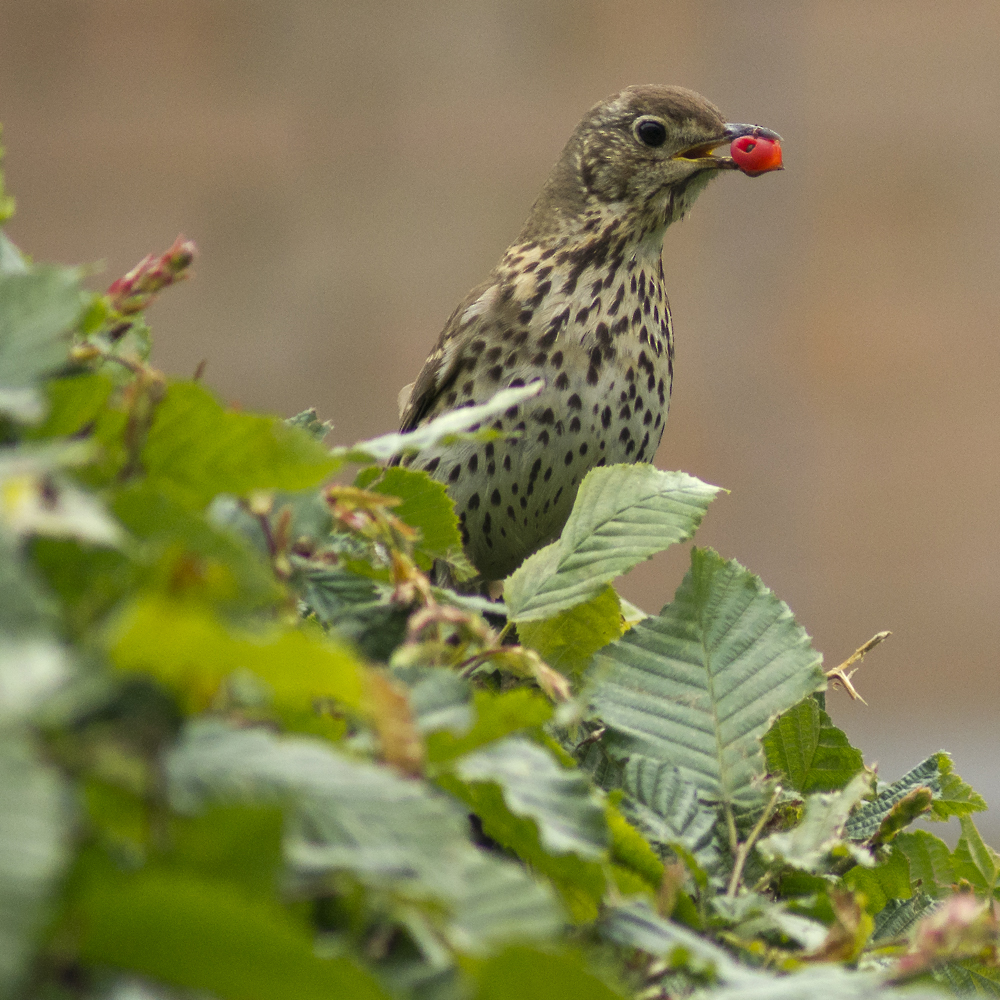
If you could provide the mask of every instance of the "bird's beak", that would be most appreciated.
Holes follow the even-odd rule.
[[[746,136],[765,138],[779,142],[782,138],[775,132],[760,125],[727,123],[720,137],[709,142],[700,144],[679,152],[672,158],[699,162],[702,167],[720,169],[736,169],[737,165],[730,156],[713,156],[713,150],[721,146],[730,144],[736,139]]]

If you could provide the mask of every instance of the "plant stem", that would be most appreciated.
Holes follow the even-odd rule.
[[[772,814],[775,806],[782,790],[779,784],[773,792],[772,796],[746,841],[740,844],[736,852],[734,866],[726,893],[727,898],[734,898],[741,879],[743,871],[750,852]]]

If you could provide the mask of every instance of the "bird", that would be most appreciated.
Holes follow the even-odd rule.
[[[469,440],[426,448],[396,460],[441,482],[454,502],[464,549],[485,586],[505,578],[535,551],[559,537],[585,473],[597,466],[651,461],[662,437],[674,374],[674,334],[661,256],[666,227],[683,217],[712,178],[737,166],[731,157],[712,152],[746,134],[780,141],[780,136],[762,126],[727,123],[716,106],[697,93],[679,86],[632,85],[594,105],[577,125],[517,236],[492,272],[455,307],[414,383],[399,393],[401,432],[410,431],[446,412],[488,401],[501,389],[542,381],[540,393],[483,424],[499,432],[493,441]]]

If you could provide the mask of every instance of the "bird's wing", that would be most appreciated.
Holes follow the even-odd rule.
[[[412,430],[428,415],[433,413],[440,397],[450,390],[462,370],[468,346],[484,326],[486,319],[493,311],[497,287],[495,280],[490,279],[473,289],[456,309],[445,325],[437,344],[427,359],[410,391],[404,407],[404,390],[400,393],[401,419],[400,431],[404,432]]]

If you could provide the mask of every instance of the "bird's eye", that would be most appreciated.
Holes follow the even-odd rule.
[[[638,120],[634,127],[635,136],[644,144],[651,147],[659,147],[666,141],[666,127],[659,119],[647,118]]]

